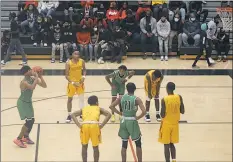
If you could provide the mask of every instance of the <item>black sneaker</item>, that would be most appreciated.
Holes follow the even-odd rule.
[[[160,114],[156,114],[157,121],[160,122],[161,122],[161,119]]]
[[[156,60],[156,54],[154,52],[152,55],[152,59],[155,60]]]
[[[66,123],[70,123],[72,120],[71,115],[68,115],[66,121]]]
[[[147,54],[145,53],[142,58],[145,60],[146,58],[147,60]]]
[[[147,122],[151,122],[150,116],[151,115],[147,114],[145,116],[145,121]]]

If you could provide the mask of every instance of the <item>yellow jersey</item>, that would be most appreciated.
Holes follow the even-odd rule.
[[[83,61],[84,63],[83,59],[80,59],[76,62],[78,63],[75,63],[71,60],[73,59],[69,60],[68,65],[69,63],[69,77],[70,81],[75,82],[80,82],[80,80],[82,79]]]
[[[100,117],[100,107],[98,106],[87,106],[83,108],[82,111],[82,119],[84,123],[89,121],[98,122]]]
[[[168,2],[166,1],[168,0],[152,0],[152,6],[155,5],[159,5],[157,4],[161,5]]]
[[[156,85],[156,84],[160,82],[161,79],[160,78],[156,80],[153,80],[153,74],[155,70],[152,70],[148,71],[145,77],[147,78],[147,75],[149,75],[152,87]]]
[[[163,120],[163,123],[172,124],[178,124],[180,119],[180,109],[181,103],[180,96],[176,94],[172,95],[169,95],[165,97],[164,96],[165,108],[166,106],[165,118],[161,119]]]

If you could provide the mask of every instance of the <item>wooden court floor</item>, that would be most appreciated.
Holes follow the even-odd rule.
[[[19,118],[17,110],[14,106],[20,93],[19,87],[19,83],[22,78],[21,76],[2,76],[1,81],[2,88],[1,91],[2,96],[1,101],[2,110],[1,115],[1,160],[5,162],[15,162],[19,161],[26,162],[32,161],[51,162],[81,161],[81,146],[79,136],[79,129],[73,124],[56,124],[57,121],[64,122],[67,115],[66,108],[67,97],[65,96],[67,83],[64,76],[46,76],[44,77],[47,82],[48,88],[44,89],[37,87],[34,93],[34,105],[36,122],[31,133],[31,138],[37,143],[25,149],[17,148],[12,140],[17,137],[21,127],[21,122]],[[194,161],[232,161],[232,79],[228,76],[168,76],[164,78],[162,85],[160,97],[166,96],[165,87],[168,81],[172,81],[177,84],[176,93],[183,96],[186,112],[181,118],[181,120],[187,120],[188,123],[180,124],[180,143],[176,145],[177,151],[177,162]],[[155,121],[155,110],[152,101],[151,108],[152,122],[149,124],[145,123],[143,119],[139,121],[142,134],[143,161],[147,162],[164,161],[163,145],[157,142],[159,127],[159,123]],[[100,161],[108,162],[121,161],[120,150],[121,152],[121,141],[118,135],[119,123],[113,124],[109,123],[102,131],[102,136],[103,142],[100,146]],[[91,95],[98,95],[101,107],[108,109],[111,101],[110,92],[110,88],[105,80],[104,76],[87,76],[85,83],[86,89],[85,100]],[[143,88],[143,76],[134,76],[130,81],[134,82],[137,86],[136,95],[145,100]],[[130,147],[128,148],[128,161],[134,161]],[[78,101],[75,97],[73,104],[73,110],[78,110]],[[88,160],[93,161],[91,144],[88,153]]]

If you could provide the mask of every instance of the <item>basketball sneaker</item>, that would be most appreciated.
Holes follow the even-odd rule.
[[[192,68],[195,69],[199,69],[200,67],[196,65],[192,65]]]
[[[217,62],[220,62],[222,60],[221,56],[218,56]]]
[[[165,61],[168,61],[168,56],[165,56]]]
[[[23,136],[22,141],[28,144],[34,144],[34,142],[28,137],[24,137]]]
[[[55,59],[54,61],[52,58],[51,63],[55,63]]]
[[[66,121],[66,123],[70,123],[72,120],[71,115],[68,115]]]
[[[144,60],[147,59],[147,55],[148,54],[144,53],[143,58]]]
[[[227,62],[227,58],[225,54],[223,57],[223,62]]]
[[[17,138],[18,139],[16,139],[13,141],[15,144],[21,148],[27,148],[27,145],[24,144],[22,140]]]
[[[145,115],[145,121],[147,122],[151,122],[150,115],[149,113]]]
[[[161,118],[160,114],[156,114],[156,118],[158,122],[161,122]]]
[[[152,53],[152,59],[155,60],[156,60],[156,54],[154,53]]]
[[[2,67],[3,66],[5,66],[5,63],[3,59],[1,62]]]
[[[111,122],[115,122],[115,115],[113,114],[112,113]]]
[[[164,56],[161,56],[161,61],[164,61]]]

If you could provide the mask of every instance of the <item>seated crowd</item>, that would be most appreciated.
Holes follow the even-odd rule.
[[[176,38],[178,43],[175,48],[177,49],[177,55],[179,55],[181,46],[201,46],[203,38],[206,37],[206,51],[211,60],[211,55],[214,43],[218,54],[220,62],[222,58],[221,50],[224,46],[225,52],[223,59],[225,60],[230,48],[229,41],[229,37],[220,25],[221,18],[217,15],[212,22],[211,20],[204,29],[203,25],[208,15],[208,10],[202,8],[203,1],[190,1],[187,7],[185,2],[181,1],[151,0],[153,1],[138,1],[138,7],[135,9],[128,7],[128,2],[116,1],[101,1],[95,2],[90,0],[78,2],[72,1],[42,1],[29,0],[25,2],[19,1],[19,7],[18,20],[21,32],[24,34],[30,34],[32,42],[34,46],[52,46],[52,58],[51,62],[55,63],[55,56],[56,52],[60,52],[60,63],[65,62],[73,51],[78,49],[82,57],[87,61],[95,61],[99,63],[104,63],[107,55],[111,55],[111,62],[116,62],[121,63],[121,58],[125,55],[131,44],[141,44],[141,48],[143,53],[143,59],[147,59],[147,43],[153,44],[152,49],[152,58],[156,60],[156,52],[159,50],[161,61],[168,60],[168,55],[172,50],[174,46],[174,38]],[[9,31],[5,31],[2,39],[2,55],[6,51]]]

